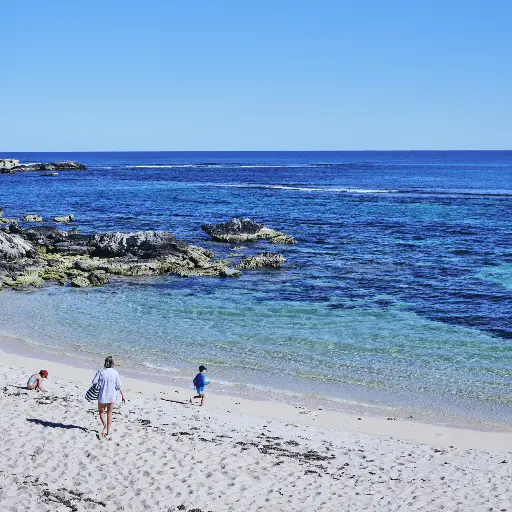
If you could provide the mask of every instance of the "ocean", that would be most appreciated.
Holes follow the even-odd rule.
[[[198,364],[206,364],[213,391],[340,410],[419,418],[437,422],[487,427],[512,425],[512,151],[392,151],[388,152],[122,152],[100,153],[2,153],[0,158],[18,158],[24,163],[77,159],[89,167],[86,171],[60,172],[57,178],[41,177],[39,171],[0,176],[0,204],[9,218],[33,212],[48,218],[73,212],[80,232],[165,230],[188,242],[214,250],[218,257],[234,259],[263,251],[280,252],[287,260],[281,270],[247,271],[237,279],[165,276],[114,280],[103,288],[76,289],[54,285],[22,292],[0,289],[0,332],[55,354],[68,354],[87,362],[113,353],[125,369],[182,384],[190,384]],[[281,246],[262,241],[235,246],[213,242],[201,231],[200,224],[223,222],[235,216],[250,218],[297,238],[298,244]]]

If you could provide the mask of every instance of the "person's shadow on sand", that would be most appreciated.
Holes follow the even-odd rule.
[[[26,418],[28,422],[44,426],[45,427],[57,428],[70,429],[79,429],[85,432],[88,432],[88,429],[84,427],[73,425],[52,422],[39,419],[30,418]]]

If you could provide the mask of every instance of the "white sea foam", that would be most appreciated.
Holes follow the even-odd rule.
[[[150,165],[128,165],[123,167],[130,168],[146,168],[150,169],[169,168],[189,168],[198,166],[202,166],[200,165],[186,164],[154,164]]]
[[[256,169],[299,168],[303,168],[320,167],[316,164],[290,164],[286,165],[276,164],[251,164],[243,165],[227,162],[223,163],[198,163],[176,164],[155,164],[133,165],[126,165],[122,167],[129,168],[183,168],[206,167],[224,167],[229,168]]]
[[[245,168],[300,168],[309,167],[311,166],[307,164],[303,165],[298,164],[282,165],[260,164],[256,164],[252,165],[241,165],[236,167]]]
[[[244,188],[261,188],[266,189],[289,190],[309,192],[340,193],[371,194],[375,194],[398,193],[398,190],[390,189],[371,189],[328,187],[305,187],[285,185],[274,185],[252,184],[210,184],[217,187]]]
[[[247,382],[242,383],[236,382],[227,381],[215,379],[215,383],[217,386],[230,387],[242,387],[246,389],[253,390],[260,392],[269,393],[276,393],[282,395],[299,397],[303,397],[305,395],[299,392],[295,392],[281,388],[277,389],[270,386],[261,385]]]
[[[357,407],[387,410],[391,411],[400,409],[399,407],[387,406],[380,404],[374,404],[356,400],[329,396],[322,394],[314,394],[304,391],[296,391],[280,388],[279,389],[268,386],[245,382],[244,384],[239,383],[215,379],[216,386],[220,386],[230,388],[243,386],[247,390],[252,390],[258,393],[265,393],[261,396],[266,396],[270,393],[283,396],[298,398],[304,400],[323,400],[334,403]]]
[[[326,401],[350,405],[361,407],[370,408],[376,408],[384,410],[398,410],[399,407],[386,406],[379,404],[372,404],[364,402],[359,401],[340,398],[322,395],[321,398]]]
[[[168,366],[158,365],[157,365],[144,361],[142,364],[145,368],[158,370],[168,372],[178,372],[181,371],[177,368]]]

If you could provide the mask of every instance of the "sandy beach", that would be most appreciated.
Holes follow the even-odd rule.
[[[0,512],[512,512],[512,104],[511,100],[512,1],[269,1],[47,2],[2,2],[3,68],[0,141]]]
[[[94,372],[90,370],[0,351],[0,402],[3,414],[0,430],[2,453],[0,461],[0,502],[4,511],[153,510],[157,511],[318,510],[393,510],[512,511],[512,433],[475,431],[382,418],[362,417],[210,394],[205,408],[188,405],[189,390],[123,377],[128,402],[114,411],[114,433],[111,440],[98,441],[99,424],[95,406],[83,398]],[[24,390],[28,375],[42,368],[50,370],[46,394]]]

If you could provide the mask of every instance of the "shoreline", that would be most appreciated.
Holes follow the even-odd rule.
[[[504,451],[512,451],[512,429],[479,429],[419,422],[413,420],[366,415],[297,406],[286,403],[208,392],[204,410],[290,423],[296,425],[334,430],[342,433],[347,432],[436,446],[454,446],[459,448]],[[50,395],[52,391],[52,377],[70,382],[75,385],[80,384],[84,395],[90,384],[91,380],[99,366],[93,362],[77,365],[78,361],[68,356],[59,361],[57,356],[31,349],[23,354],[17,353],[12,350],[15,340],[0,335],[0,366],[23,368],[28,372],[39,371],[42,367],[50,371],[50,379],[47,385]],[[179,385],[162,383],[158,378],[152,379],[120,367],[120,372],[129,401],[133,393],[186,406],[193,389],[187,389]],[[24,385],[24,381],[11,384]]]
[[[350,394],[339,396],[278,389],[263,380],[241,384],[236,381],[224,380],[226,376],[217,376],[213,375],[213,391],[215,395],[238,401],[244,400],[288,406],[297,409],[337,413],[354,417],[381,418],[407,422],[411,420],[415,423],[459,429],[489,432],[512,432],[512,425],[478,419],[470,416],[460,416],[455,410],[430,409],[426,403],[416,408],[403,404],[385,402],[382,397],[378,399]],[[68,349],[56,346],[47,348],[40,343],[29,341],[16,335],[0,332],[0,351],[56,363],[64,362],[73,367],[86,368],[93,372],[103,366],[103,356],[95,351],[88,351],[75,344],[76,353],[70,354]],[[191,368],[182,361],[176,363],[176,369],[171,372],[157,366],[145,365],[129,356],[121,357],[117,356],[118,365],[122,374],[137,380],[192,391],[192,385],[186,385],[193,379],[184,377],[183,370]],[[192,369],[191,374],[196,370]]]
[[[329,512],[338,509],[375,512],[396,510],[419,511],[449,510],[455,512],[511,509],[510,468],[512,461],[512,432],[487,432],[362,416],[293,407],[287,404],[248,400],[208,393],[205,407],[189,405],[190,390],[132,378],[120,368],[127,403],[114,405],[112,436],[102,441],[96,403],[88,403],[84,397],[96,369],[74,367],[69,364],[13,354],[0,350],[0,404],[3,410],[0,425],[0,501],[5,511],[31,510],[41,512],[53,510],[94,511],[129,510],[215,512],[246,510],[274,511]],[[26,390],[27,376],[44,368],[49,370],[48,394]]]

